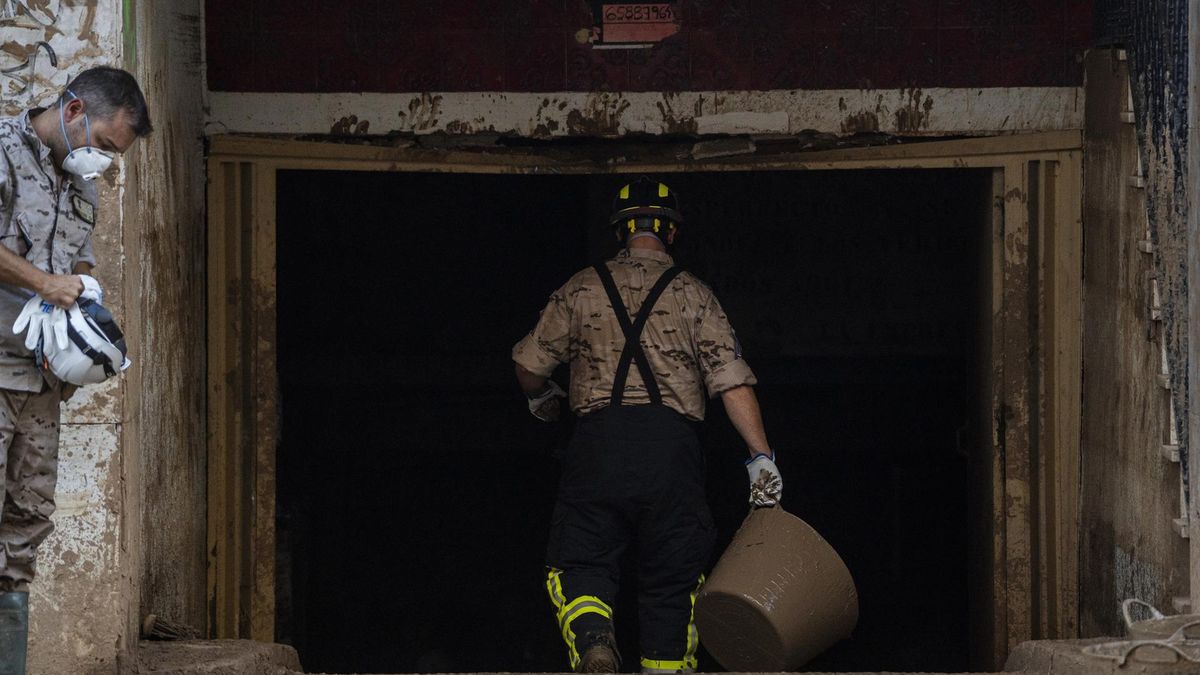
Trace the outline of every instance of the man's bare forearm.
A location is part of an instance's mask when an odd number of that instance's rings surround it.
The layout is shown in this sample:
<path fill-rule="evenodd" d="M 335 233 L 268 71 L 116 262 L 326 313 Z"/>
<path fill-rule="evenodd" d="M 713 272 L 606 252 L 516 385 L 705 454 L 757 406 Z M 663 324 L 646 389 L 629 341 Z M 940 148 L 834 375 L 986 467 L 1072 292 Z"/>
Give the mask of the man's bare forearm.
<path fill-rule="evenodd" d="M 83 291 L 82 281 L 75 275 L 50 274 L 39 269 L 4 246 L 0 246 L 0 283 L 21 287 L 41 295 L 44 300 L 60 307 L 69 307 Z"/>
<path fill-rule="evenodd" d="M 39 269 L 4 246 L 0 246 L 0 283 L 17 286 L 39 294 L 51 275 Z"/>
<path fill-rule="evenodd" d="M 771 450 L 767 440 L 759 406 L 755 393 L 751 386 L 742 386 L 722 392 L 721 395 L 728 417 L 747 445 L 751 456 L 762 454 L 771 455 Z"/>
<path fill-rule="evenodd" d="M 545 387 L 546 377 L 539 376 L 529 371 L 519 364 L 515 364 L 516 377 L 521 388 L 526 395 L 533 395 L 543 391 Z"/>

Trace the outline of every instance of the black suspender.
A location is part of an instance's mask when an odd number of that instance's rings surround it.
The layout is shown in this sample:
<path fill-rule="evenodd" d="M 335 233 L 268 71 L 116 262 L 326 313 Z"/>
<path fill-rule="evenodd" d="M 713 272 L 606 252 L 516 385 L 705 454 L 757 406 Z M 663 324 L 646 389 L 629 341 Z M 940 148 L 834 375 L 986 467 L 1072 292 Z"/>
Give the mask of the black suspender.
<path fill-rule="evenodd" d="M 610 406 L 620 406 L 623 400 L 624 390 L 631 362 L 635 362 L 653 404 L 662 405 L 661 393 L 644 351 L 640 343 L 640 336 L 655 304 L 673 279 L 682 272 L 681 268 L 673 267 L 663 272 L 649 292 L 642 304 L 637 315 L 631 324 L 628 314 L 628 310 L 622 301 L 612 276 L 604 262 L 593 266 L 601 280 L 625 337 L 625 343 L 618 364 L 612 390 Z"/>

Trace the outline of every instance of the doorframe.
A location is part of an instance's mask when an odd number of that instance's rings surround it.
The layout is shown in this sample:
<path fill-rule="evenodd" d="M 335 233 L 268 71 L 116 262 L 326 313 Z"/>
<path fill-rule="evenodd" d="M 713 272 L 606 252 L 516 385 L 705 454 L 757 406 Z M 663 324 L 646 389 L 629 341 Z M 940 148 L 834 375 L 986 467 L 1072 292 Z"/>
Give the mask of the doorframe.
<path fill-rule="evenodd" d="M 678 159 L 666 153 L 643 160 L 618 162 L 529 148 L 479 152 L 388 147 L 236 135 L 212 136 L 208 161 L 208 632 L 212 637 L 273 640 L 275 612 L 275 451 L 279 436 L 276 354 L 276 172 L 289 169 L 507 174 L 570 173 L 574 174 L 877 169 L 992 169 L 991 281 L 990 369 L 983 369 L 991 424 L 988 452 L 977 460 L 991 463 L 992 520 L 983 526 L 991 536 L 992 555 L 982 596 L 972 606 L 989 608 L 976 630 L 977 639 L 990 635 L 973 656 L 976 668 L 998 668 L 1015 645 L 1034 638 L 1069 638 L 1078 636 L 1079 492 L 1082 356 L 1082 132 L 1065 131 L 840 149 L 759 157 L 752 155 L 698 161 Z"/>

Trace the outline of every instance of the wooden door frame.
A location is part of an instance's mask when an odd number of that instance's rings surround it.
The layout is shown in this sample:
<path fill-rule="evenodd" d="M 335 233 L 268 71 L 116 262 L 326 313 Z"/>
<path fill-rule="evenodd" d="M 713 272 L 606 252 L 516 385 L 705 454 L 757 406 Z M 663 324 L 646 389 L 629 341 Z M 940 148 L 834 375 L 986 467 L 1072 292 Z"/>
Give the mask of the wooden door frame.
<path fill-rule="evenodd" d="M 578 160 L 527 148 L 487 153 L 370 146 L 233 135 L 212 137 L 208 165 L 208 428 L 209 634 L 219 638 L 274 639 L 274 566 L 275 448 L 279 437 L 275 323 L 276 261 L 276 173 L 292 169 L 464 173 L 653 173 L 705 171 L 900 169 L 992 169 L 994 192 L 991 256 L 991 370 L 984 373 L 991 396 L 991 445 L 993 514 L 990 617 L 984 617 L 994 639 L 977 657 L 977 667 L 999 667 L 1011 647 L 1028 638 L 1073 638 L 1078 632 L 1079 483 L 1081 410 L 1082 238 L 1082 133 L 1070 131 L 915 143 L 758 157 L 753 155 L 698 161 L 671 158 L 622 163 L 604 162 L 579 154 Z"/>

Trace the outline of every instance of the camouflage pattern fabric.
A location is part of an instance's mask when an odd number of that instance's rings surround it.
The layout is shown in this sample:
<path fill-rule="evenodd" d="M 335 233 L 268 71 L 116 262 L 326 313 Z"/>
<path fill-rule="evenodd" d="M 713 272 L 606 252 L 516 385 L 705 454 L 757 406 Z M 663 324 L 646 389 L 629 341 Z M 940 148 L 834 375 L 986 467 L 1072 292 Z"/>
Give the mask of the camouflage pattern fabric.
<path fill-rule="evenodd" d="M 60 396 L 58 388 L 47 386 L 43 392 L 35 393 L 0 390 L 0 494 L 6 494 L 0 516 L 0 591 L 25 591 L 34 577 L 37 547 L 55 528 L 50 518 L 55 509 L 55 496 L 59 431 L 59 410 Z"/>
<path fill-rule="evenodd" d="M 757 384 L 754 374 L 741 356 L 740 347 L 728 319 L 709 286 L 685 271 L 671 282 L 648 319 L 640 340 L 661 391 L 664 404 L 694 421 L 704 419 L 706 398 L 739 386 Z M 552 295 L 533 331 L 513 347 L 513 361 L 535 374 L 548 377 L 560 363 L 570 363 L 569 405 L 577 414 L 584 415 L 609 405 L 617 366 L 625 339 L 597 273 L 590 267 L 579 272 Z M 626 249 L 606 263 L 631 316 L 635 315 L 659 276 L 675 264 L 667 253 L 646 249 Z M 638 370 L 630 368 L 623 401 L 627 405 L 649 404 L 651 400 Z"/>
<path fill-rule="evenodd" d="M 0 243 L 41 270 L 56 274 L 71 274 L 78 263 L 96 264 L 90 244 L 96 215 L 97 197 L 95 184 L 75 177 L 64 177 L 56 171 L 49 149 L 35 134 L 29 116 L 39 111 L 28 111 L 17 117 L 0 119 Z M 42 375 L 34 365 L 33 354 L 23 345 L 23 337 L 12 334 L 12 324 L 33 291 L 0 283 L 0 389 L 40 392 L 45 384 Z"/>

